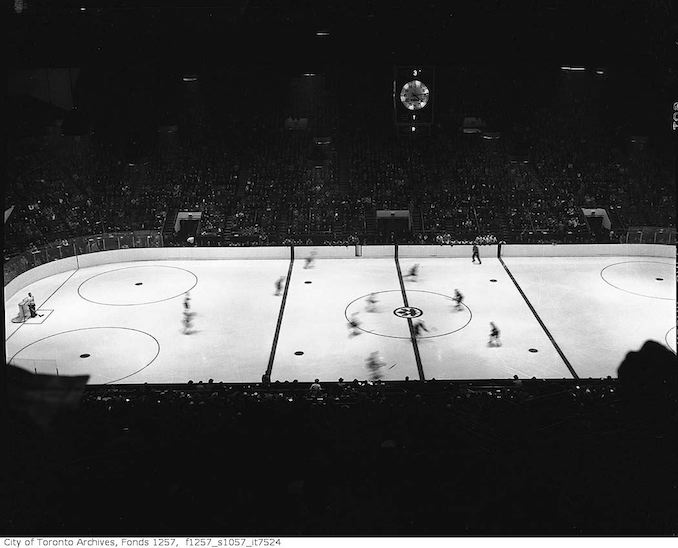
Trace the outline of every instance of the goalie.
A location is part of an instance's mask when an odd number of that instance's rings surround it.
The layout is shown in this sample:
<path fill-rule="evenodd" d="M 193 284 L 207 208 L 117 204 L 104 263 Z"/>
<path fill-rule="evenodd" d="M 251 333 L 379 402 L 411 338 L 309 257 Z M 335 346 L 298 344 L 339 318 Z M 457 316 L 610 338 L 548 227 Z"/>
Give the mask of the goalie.
<path fill-rule="evenodd" d="M 23 323 L 30 318 L 34 318 L 38 316 L 44 316 L 41 314 L 37 314 L 34 296 L 29 292 L 27 297 L 25 297 L 18 305 L 19 311 L 18 315 L 10 320 L 14 323 Z"/>

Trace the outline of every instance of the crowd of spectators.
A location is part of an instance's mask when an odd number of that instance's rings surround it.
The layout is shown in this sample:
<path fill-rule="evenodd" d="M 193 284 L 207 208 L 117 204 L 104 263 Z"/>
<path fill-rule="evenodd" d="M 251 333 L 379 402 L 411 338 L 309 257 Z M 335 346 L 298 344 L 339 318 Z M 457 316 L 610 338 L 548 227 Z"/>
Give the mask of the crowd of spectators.
<path fill-rule="evenodd" d="M 411 232 L 398 237 L 412 243 L 475 241 L 480 234 L 491 234 L 501 241 L 581 241 L 592 236 L 581 206 L 606 208 L 616 234 L 631 226 L 674 226 L 675 193 L 671 186 L 671 167 L 651 140 L 641 136 L 620 144 L 602 117 L 598 99 L 580 93 L 558 95 L 548 104 L 516 116 L 511 127 L 484 140 L 482 133 L 462 134 L 458 120 L 433 128 L 431 135 L 399 136 L 366 109 L 351 117 L 351 108 L 338 109 L 340 91 L 325 83 L 322 94 L 314 97 L 308 130 L 284 129 L 284 112 L 269 112 L 247 126 L 241 118 L 201 139 L 181 130 L 141 158 L 129 162 L 124 153 L 92 135 L 65 141 L 56 136 L 19 139 L 10 145 L 7 202 L 16 207 L 5 234 L 9 251 L 39 246 L 55 239 L 117 231 L 171 229 L 175 213 L 181 209 L 201 212 L 197 241 L 216 245 L 267 245 L 284 243 L 377 242 L 376 210 L 409 209 L 412 222 Z M 493 102 L 480 100 L 454 107 L 481 110 L 484 116 L 498 116 Z"/>
<path fill-rule="evenodd" d="M 481 245 L 493 245 L 499 243 L 497 239 L 494 235 L 487 235 L 479 236 L 472 240 L 457 240 L 453 239 L 452 235 L 448 233 L 436 236 L 435 241 L 441 245 L 468 245 L 472 244 Z"/>
<path fill-rule="evenodd" d="M 235 385 L 201 381 L 171 386 L 87 387 L 78 410 L 58 417 L 47 432 L 30 425 L 26 416 L 13 416 L 12 427 L 17 436 L 12 484 L 7 494 L 14 502 L 4 521 L 16 533 L 80 534 L 180 534 L 188 526 L 194 534 L 285 535 L 378 535 L 523 534 L 536 535 L 675 534 L 675 448 L 678 416 L 675 372 L 653 376 L 646 363 L 641 367 L 647 382 L 638 384 L 638 363 L 614 380 L 554 380 L 520 379 L 456 382 L 407 380 L 394 383 L 354 381 L 270 382 Z M 32 496 L 38 486 L 43 497 Z"/>

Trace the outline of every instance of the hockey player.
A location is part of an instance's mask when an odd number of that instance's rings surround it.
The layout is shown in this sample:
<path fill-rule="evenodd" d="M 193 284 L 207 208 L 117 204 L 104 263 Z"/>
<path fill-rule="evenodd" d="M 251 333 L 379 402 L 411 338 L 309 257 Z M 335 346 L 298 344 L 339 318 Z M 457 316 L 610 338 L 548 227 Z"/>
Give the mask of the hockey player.
<path fill-rule="evenodd" d="M 32 294 L 29 291 L 28 296 L 28 306 L 31 319 L 37 316 L 35 301 L 35 300 Z"/>
<path fill-rule="evenodd" d="M 349 329 L 349 337 L 353 337 L 359 335 L 360 335 L 360 331 L 359 326 L 360 328 L 361 323 L 358 318 L 358 313 L 354 312 L 351 316 L 349 320 L 347 325 Z"/>
<path fill-rule="evenodd" d="M 429 332 L 429 331 L 425 324 L 422 320 L 418 320 L 413 323 L 413 329 L 415 337 L 418 337 L 422 336 L 422 332 Z"/>
<path fill-rule="evenodd" d="M 275 285 L 275 291 L 274 295 L 277 296 L 281 295 L 283 284 L 285 280 L 285 276 L 281 276 L 276 280 Z"/>
<path fill-rule="evenodd" d="M 366 308 L 367 312 L 376 312 L 376 305 L 378 301 L 377 297 L 376 297 L 375 293 L 371 293 L 366 299 L 367 303 L 367 307 Z"/>
<path fill-rule="evenodd" d="M 183 301 L 184 310 L 190 310 L 190 302 L 191 298 L 190 296 L 190 292 L 186 292 L 185 294 L 184 303 Z"/>
<path fill-rule="evenodd" d="M 317 253 L 314 251 L 312 251 L 309 257 L 306 258 L 305 261 L 304 269 L 308 269 L 313 268 L 314 260 L 315 262 L 315 257 Z"/>
<path fill-rule="evenodd" d="M 368 368 L 371 381 L 375 381 L 380 380 L 382 376 L 381 370 L 385 365 L 383 360 L 378 351 L 373 351 L 366 360 L 366 367 Z"/>
<path fill-rule="evenodd" d="M 494 322 L 490 322 L 491 330 L 488 343 L 488 346 L 501 346 L 500 333 L 499 329 Z"/>
<path fill-rule="evenodd" d="M 479 250 L 478 246 L 474 242 L 472 249 L 472 263 L 475 263 L 476 258 L 478 259 L 478 263 L 482 265 L 479 254 Z"/>
<path fill-rule="evenodd" d="M 464 297 L 457 288 L 456 290 L 455 288 L 455 295 L 453 299 L 456 303 L 455 308 L 455 310 L 461 310 Z"/>
<path fill-rule="evenodd" d="M 183 313 L 183 323 L 184 327 L 183 332 L 185 334 L 190 334 L 192 327 L 192 318 L 194 314 L 187 309 L 185 309 Z"/>
<path fill-rule="evenodd" d="M 417 263 L 412 266 L 408 272 L 409 273 L 405 276 L 416 282 L 418 277 L 419 269 L 419 264 Z"/>

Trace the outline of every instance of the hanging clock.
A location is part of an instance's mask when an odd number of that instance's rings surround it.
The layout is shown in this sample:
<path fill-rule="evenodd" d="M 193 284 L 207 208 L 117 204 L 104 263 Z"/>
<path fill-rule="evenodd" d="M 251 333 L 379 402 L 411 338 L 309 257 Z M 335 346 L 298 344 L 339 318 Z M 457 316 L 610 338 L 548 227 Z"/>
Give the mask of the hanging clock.
<path fill-rule="evenodd" d="M 400 93 L 400 99 L 405 108 L 412 110 L 419 110 L 426 106 L 428 102 L 430 94 L 428 87 L 425 84 L 418 80 L 414 80 L 404 84 Z"/>
<path fill-rule="evenodd" d="M 395 131 L 405 132 L 409 135 L 414 133 L 418 135 L 425 132 L 430 133 L 434 120 L 436 86 L 435 67 L 426 65 L 393 65 L 392 98 Z"/>

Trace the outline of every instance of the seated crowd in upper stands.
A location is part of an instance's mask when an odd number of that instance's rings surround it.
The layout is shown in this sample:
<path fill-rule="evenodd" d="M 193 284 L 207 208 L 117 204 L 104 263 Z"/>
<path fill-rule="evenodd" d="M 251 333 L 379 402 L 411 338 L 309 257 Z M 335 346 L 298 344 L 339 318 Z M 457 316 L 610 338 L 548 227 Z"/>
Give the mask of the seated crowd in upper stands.
<path fill-rule="evenodd" d="M 486 140 L 477 135 L 465 135 L 456 127 L 413 139 L 397 137 L 389 126 L 352 123 L 334 108 L 319 107 L 307 131 L 284 131 L 281 116 L 236 130 L 248 136 L 242 141 L 221 136 L 195 142 L 178 136 L 131 163 L 122 152 L 90 135 L 66 150 L 46 145 L 39 139 L 25 139 L 11 144 L 6 203 L 16 207 L 6 227 L 6 251 L 18 251 L 71 237 L 132 230 L 162 230 L 179 210 L 202 212 L 196 244 L 203 245 L 248 245 L 381 243 L 389 240 L 374 223 L 376 209 L 409 209 L 412 225 L 405 242 L 442 244 L 532 241 L 590 241 L 590 236 L 580 206 L 604 207 L 614 226 L 609 241 L 618 241 L 619 229 L 633 225 L 675 226 L 675 194 L 671 191 L 666 167 L 650 147 L 627 154 L 619 150 L 603 128 L 591 122 L 586 102 L 576 102 L 567 109 L 539 108 L 520 126 L 503 133 L 500 140 Z M 529 135 L 531 144 L 521 158 L 515 156 L 512 145 L 519 135 Z M 322 133 L 332 136 L 322 145 L 313 138 Z"/>

